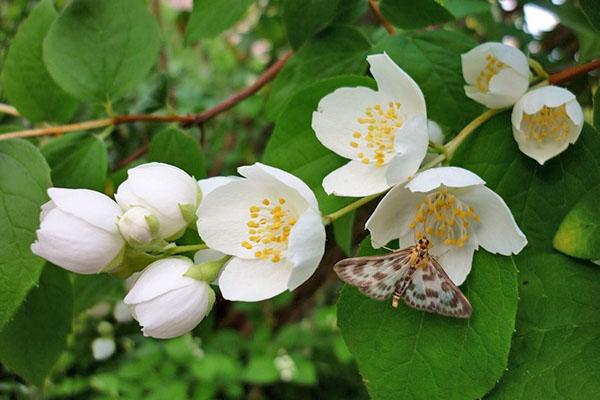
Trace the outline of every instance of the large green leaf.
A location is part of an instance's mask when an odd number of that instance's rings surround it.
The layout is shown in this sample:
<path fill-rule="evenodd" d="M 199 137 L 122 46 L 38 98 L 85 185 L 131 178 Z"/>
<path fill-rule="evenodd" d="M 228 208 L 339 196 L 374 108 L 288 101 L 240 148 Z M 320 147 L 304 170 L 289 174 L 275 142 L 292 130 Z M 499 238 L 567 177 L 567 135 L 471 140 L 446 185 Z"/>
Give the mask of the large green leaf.
<path fill-rule="evenodd" d="M 381 12 L 385 18 L 389 20 L 392 24 L 405 29 L 415 29 L 425 27 L 429 25 L 438 24 L 450 21 L 454 19 L 453 15 L 435 0 L 419 0 L 417 5 L 414 0 L 381 0 Z"/>
<path fill-rule="evenodd" d="M 370 394 L 375 399 L 471 399 L 480 398 L 494 386 L 506 368 L 517 309 L 517 272 L 510 258 L 492 255 L 483 251 L 477 251 L 472 271 L 462 290 L 473 306 L 473 314 L 470 320 L 460 320 L 417 311 L 403 305 L 398 309 L 392 308 L 390 302 L 378 302 L 367 297 L 351 286 L 346 285 L 338 302 L 338 323 L 348 347 L 356 358 Z M 378 254 L 370 246 L 367 238 L 361 246 L 361 255 Z"/>
<path fill-rule="evenodd" d="M 319 0 L 284 0 L 283 7 L 283 21 L 286 28 L 288 39 L 293 48 L 297 49 L 311 37 L 322 30 L 334 20 L 340 1 L 341 0 L 329 0 L 325 1 Z"/>
<path fill-rule="evenodd" d="M 529 243 L 525 251 L 514 258 L 520 272 L 519 287 L 520 300 L 516 333 L 512 345 L 508 370 L 490 397 L 502 399 L 563 398 L 594 398 L 600 389 L 600 364 L 598 334 L 600 327 L 600 306 L 595 299 L 600 287 L 600 271 L 589 263 L 576 261 L 555 251 L 552 246 L 553 236 L 565 216 L 585 193 L 600 183 L 600 175 L 589 171 L 600 171 L 600 162 L 596 156 L 600 151 L 600 137 L 594 129 L 586 125 L 578 141 L 559 156 L 541 166 L 531 159 L 520 153 L 511 133 L 510 115 L 503 113 L 488 122 L 460 147 L 453 162 L 472 170 L 486 180 L 488 185 L 503 197 L 513 212 L 517 222 L 527 236 Z"/>
<path fill-rule="evenodd" d="M 197 179 L 205 178 L 206 172 L 204 157 L 199 142 L 186 132 L 176 127 L 171 127 L 162 131 L 153 138 L 150 144 L 148 160 L 167 163 L 179 167 Z"/>
<path fill-rule="evenodd" d="M 46 190 L 51 185 L 49 168 L 44 159 L 34 146 L 23 140 L 0 141 L 0 202 L 2 206 L 0 210 L 0 329 L 9 320 L 33 286 L 37 284 L 44 262 L 41 258 L 34 256 L 29 249 L 35 238 L 35 231 L 39 225 L 40 206 L 47 200 Z"/>
<path fill-rule="evenodd" d="M 584 195 L 581 199 L 570 211 L 563 220 L 553 240 L 554 247 L 558 250 L 568 255 L 580 258 L 593 260 L 600 259 L 600 210 L 598 206 L 598 202 L 600 198 L 600 184 Z"/>
<path fill-rule="evenodd" d="M 124 293 L 124 281 L 116 278 L 109 274 L 97 274 L 89 275 L 73 274 L 72 278 L 74 299 L 73 310 L 75 315 L 93 306 L 102 301 L 114 301 L 123 297 Z"/>
<path fill-rule="evenodd" d="M 200 39 L 209 39 L 215 37 L 227 29 L 242 17 L 254 0 L 221 0 L 217 1 L 205 0 L 194 0 L 193 10 L 186 29 L 185 38 L 186 44 L 190 44 Z"/>
<path fill-rule="evenodd" d="M 344 74 L 359 74 L 364 72 L 367 66 L 366 59 L 371 46 L 366 37 L 360 32 L 353 28 L 345 27 L 337 27 L 328 30 L 306 44 L 292 56 L 275 80 L 267 104 L 267 116 L 274 121 L 284 108 L 292 95 L 305 86 L 317 80 Z"/>
<path fill-rule="evenodd" d="M 600 90 L 596 90 L 596 91 L 593 98 L 593 124 L 596 129 L 600 131 Z"/>
<path fill-rule="evenodd" d="M 5 365 L 28 381 L 41 387 L 61 353 L 65 350 L 67 343 L 67 336 L 71 330 L 73 299 L 72 288 L 67 272 L 57 267 L 47 265 L 41 275 L 39 286 L 31 290 L 25 301 L 12 320 L 0 331 L 0 359 Z"/>
<path fill-rule="evenodd" d="M 58 187 L 75 188 L 85 188 L 103 192 L 107 175 L 108 165 L 107 149 L 103 141 L 94 136 L 87 134 L 70 134 L 49 142 L 40 149 L 51 168 L 51 174 L 54 185 Z"/>
<path fill-rule="evenodd" d="M 93 100 L 101 102 L 122 96 L 141 81 L 156 61 L 160 46 L 160 34 L 158 25 L 142 0 L 73 0 L 62 12 L 52 25 L 44 42 L 43 58 L 52 77 L 67 92 L 81 100 Z"/>
<path fill-rule="evenodd" d="M 314 83 L 298 93 L 292 98 L 277 121 L 275 130 L 270 139 L 263 155 L 263 162 L 270 165 L 283 169 L 299 177 L 314 191 L 323 214 L 330 213 L 349 203 L 352 199 L 326 195 L 322 187 L 322 180 L 327 174 L 345 164 L 347 161 L 326 148 L 320 143 L 311 127 L 312 113 L 316 108 L 321 98 L 340 87 L 365 86 L 375 88 L 374 80 L 364 77 L 347 76 L 328 79 Z"/>
<path fill-rule="evenodd" d="M 482 106 L 467 97 L 464 92 L 460 54 L 468 51 L 477 44 L 471 38 L 460 33 L 445 31 L 433 31 L 415 34 L 411 36 L 398 35 L 384 38 L 376 47 L 378 51 L 386 51 L 394 61 L 410 75 L 419 85 L 425 96 L 429 118 L 455 132 L 461 129 L 476 116 L 483 111 Z"/>
<path fill-rule="evenodd" d="M 600 31 L 600 3 L 596 0 L 579 0 L 579 4 L 583 12 L 589 21 L 592 26 L 598 31 Z"/>
<path fill-rule="evenodd" d="M 57 15 L 51 0 L 43 0 L 34 8 L 29 16 L 21 25 L 11 44 L 2 72 L 2 83 L 6 97 L 19 111 L 25 117 L 33 121 L 66 121 L 71 117 L 75 109 L 76 102 L 54 83 L 47 71 L 42 59 L 42 44 L 45 36 Z"/>

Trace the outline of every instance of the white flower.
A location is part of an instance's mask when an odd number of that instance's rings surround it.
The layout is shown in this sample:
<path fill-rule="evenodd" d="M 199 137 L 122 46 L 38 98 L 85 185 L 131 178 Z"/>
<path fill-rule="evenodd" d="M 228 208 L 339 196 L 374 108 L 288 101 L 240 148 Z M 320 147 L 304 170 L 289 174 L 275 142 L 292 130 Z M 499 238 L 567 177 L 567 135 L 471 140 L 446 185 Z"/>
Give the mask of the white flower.
<path fill-rule="evenodd" d="M 518 49 L 501 43 L 488 42 L 474 48 L 461 56 L 463 76 L 468 85 L 465 86 L 465 92 L 467 96 L 489 108 L 502 108 L 514 104 L 526 91 L 529 85 L 529 70 L 527 57 Z"/>
<path fill-rule="evenodd" d="M 375 248 L 381 247 L 394 239 L 399 239 L 401 248 L 414 245 L 419 238 L 426 236 L 432 243 L 431 254 L 436 257 L 455 284 L 459 285 L 463 283 L 471 268 L 473 253 L 481 246 L 491 253 L 498 253 L 504 255 L 516 254 L 527 244 L 527 240 L 517 225 L 509 209 L 501 197 L 485 186 L 485 182 L 477 175 L 465 169 L 454 167 L 440 167 L 421 172 L 405 185 L 393 188 L 382 200 L 366 224 L 366 228 L 370 230 L 372 243 Z"/>
<path fill-rule="evenodd" d="M 531 91 L 524 95 L 515 105 L 512 112 L 513 135 L 521 151 L 541 164 L 561 153 L 571 144 L 577 140 L 582 130 L 584 121 L 582 110 L 574 95 L 566 89 L 554 86 L 546 86 Z"/>
<path fill-rule="evenodd" d="M 164 239 L 172 239 L 181 235 L 194 218 L 194 213 L 199 203 L 201 194 L 196 181 L 184 171 L 171 165 L 160 163 L 147 163 L 134 168 L 128 171 L 128 179 L 120 185 L 115 196 L 117 202 L 125 212 L 133 207 L 138 206 L 145 208 L 159 220 L 159 238 Z"/>
<path fill-rule="evenodd" d="M 31 252 L 51 262 L 68 270 L 83 274 L 91 274 L 114 268 L 120 264 L 124 251 L 125 243 L 117 227 L 117 221 L 122 212 L 118 205 L 110 198 L 101 193 L 85 189 L 75 189 L 49 188 L 48 193 L 50 200 L 42 206 L 40 229 L 36 230 L 37 239 L 31 246 Z"/>
<path fill-rule="evenodd" d="M 210 312 L 215 300 L 215 294 L 206 282 L 197 280 L 184 275 L 193 264 L 191 260 L 181 257 L 172 257 L 157 261 L 149 265 L 141 274 L 125 298 L 124 303 L 128 305 L 134 318 L 140 323 L 144 336 L 165 339 L 182 335 L 192 330 Z"/>
<path fill-rule="evenodd" d="M 286 290 L 293 290 L 309 278 L 317 267 L 324 253 L 325 233 L 316 199 L 309 187 L 296 177 L 282 170 L 257 163 L 251 166 L 239 167 L 238 172 L 247 179 L 233 179 L 228 183 L 218 187 L 205 196 L 198 210 L 198 231 L 201 237 L 210 248 L 232 256 L 221 272 L 218 283 L 224 298 L 231 300 L 256 301 L 267 299 L 277 295 Z"/>
<path fill-rule="evenodd" d="M 405 181 L 417 171 L 426 154 L 428 143 L 426 109 L 424 97 L 420 89 L 413 79 L 400 68 L 384 53 L 367 57 L 371 72 L 377 82 L 378 92 L 366 87 L 347 87 L 338 89 L 322 98 L 312 118 L 312 127 L 321 144 L 343 157 L 352 160 L 345 165 L 327 175 L 323 181 L 323 187 L 328 194 L 359 197 L 382 192 L 394 185 Z"/>
<path fill-rule="evenodd" d="M 125 212 L 119 219 L 117 225 L 122 235 L 131 246 L 137 247 L 149 244 L 155 240 L 159 232 L 160 224 L 158 220 L 150 211 L 143 207 L 135 206 Z"/>

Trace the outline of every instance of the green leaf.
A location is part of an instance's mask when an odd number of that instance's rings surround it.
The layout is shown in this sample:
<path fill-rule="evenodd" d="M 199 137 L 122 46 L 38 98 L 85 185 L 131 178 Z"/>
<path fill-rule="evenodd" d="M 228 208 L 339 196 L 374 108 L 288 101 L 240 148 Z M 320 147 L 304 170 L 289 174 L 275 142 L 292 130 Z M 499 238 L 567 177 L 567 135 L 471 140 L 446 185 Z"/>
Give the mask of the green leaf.
<path fill-rule="evenodd" d="M 338 245 L 343 251 L 346 256 L 350 256 L 352 252 L 353 236 L 353 229 L 355 218 L 355 211 L 349 213 L 334 221 L 332 225 L 333 225 L 334 237 Z"/>
<path fill-rule="evenodd" d="M 0 202 L 3 206 L 0 210 L 0 329 L 9 320 L 33 286 L 37 284 L 44 263 L 42 259 L 32 254 L 29 246 L 35 241 L 35 231 L 39 225 L 39 219 L 40 207 L 47 199 L 46 189 L 51 185 L 49 168 L 44 159 L 34 146 L 23 140 L 0 141 Z"/>
<path fill-rule="evenodd" d="M 480 175 L 492 189 L 502 196 L 511 209 L 518 224 L 527 236 L 529 243 L 525 250 L 514 259 L 519 272 L 519 291 L 520 299 L 516 332 L 511 349 L 508 370 L 489 398 L 497 399 L 570 398 L 594 398 L 600 389 L 600 383 L 596 378 L 600 372 L 599 342 L 597 333 L 600 328 L 600 306 L 595 299 L 600 287 L 600 271 L 589 263 L 580 262 L 556 252 L 552 246 L 553 235 L 569 211 L 589 190 L 600 184 L 600 175 L 589 172 L 600 170 L 600 162 L 596 156 L 600 151 L 600 136 L 586 124 L 577 142 L 560 155 L 541 166 L 533 160 L 520 153 L 511 133 L 510 113 L 503 113 L 485 124 L 458 149 L 453 162 Z"/>
<path fill-rule="evenodd" d="M 461 320 L 418 311 L 404 305 L 397 309 L 392 308 L 389 301 L 381 302 L 370 299 L 349 285 L 344 286 L 338 305 L 338 323 L 348 347 L 355 357 L 372 399 L 471 399 L 480 398 L 494 386 L 506 368 L 517 308 L 517 272 L 510 258 L 492 255 L 481 250 L 475 253 L 473 268 L 466 283 L 461 288 L 473 307 L 473 314 L 470 320 Z M 376 254 L 365 239 L 361 254 Z"/>
<path fill-rule="evenodd" d="M 375 46 L 379 52 L 386 51 L 392 59 L 414 79 L 424 93 L 427 105 L 428 118 L 456 133 L 483 111 L 482 106 L 465 96 L 460 55 L 468 51 L 477 44 L 471 38 L 460 33 L 445 31 L 421 32 L 408 37 L 400 35 L 385 38 Z"/>
<path fill-rule="evenodd" d="M 366 59 L 371 46 L 366 37 L 360 32 L 353 28 L 345 27 L 337 27 L 328 30 L 307 43 L 292 56 L 273 82 L 272 89 L 266 107 L 267 117 L 272 120 L 276 119 L 284 108 L 291 97 L 303 87 L 318 80 L 344 74 L 361 74 L 365 72 L 367 66 Z"/>
<path fill-rule="evenodd" d="M 217 36 L 224 31 L 229 28 L 242 17 L 254 0 L 221 0 L 217 1 L 205 0 L 194 0 L 193 10 L 186 29 L 185 36 L 186 45 L 189 45 L 200 39 L 209 39 Z"/>
<path fill-rule="evenodd" d="M 0 359 L 8 368 L 35 385 L 42 386 L 61 353 L 65 350 L 67 343 L 67 336 L 71 330 L 73 298 L 71 284 L 67 272 L 57 267 L 47 265 L 41 275 L 39 286 L 31 290 L 25 301 L 12 320 L 0 331 Z"/>
<path fill-rule="evenodd" d="M 49 142 L 40 149 L 51 168 L 51 174 L 54 185 L 58 187 L 75 188 L 85 188 L 102 192 L 104 191 L 108 167 L 108 158 L 106 146 L 103 141 L 94 136 L 84 134 L 69 134 Z"/>
<path fill-rule="evenodd" d="M 108 274 L 97 274 L 89 275 L 73 274 L 74 312 L 75 316 L 102 301 L 109 301 L 113 302 L 122 298 L 124 294 L 124 286 L 123 281 Z"/>
<path fill-rule="evenodd" d="M 317 0 L 284 0 L 283 7 L 283 21 L 286 28 L 288 39 L 293 49 L 297 49 L 306 41 L 329 25 L 335 17 L 339 6 L 340 0 L 329 0 L 325 1 Z"/>
<path fill-rule="evenodd" d="M 158 134 L 153 138 L 150 144 L 148 157 L 150 161 L 162 162 L 176 166 L 182 169 L 197 179 L 201 179 L 206 177 L 206 171 L 204 157 L 202 150 L 198 141 L 193 138 L 190 134 L 176 127 L 169 127 Z"/>
<path fill-rule="evenodd" d="M 44 42 L 43 58 L 52 77 L 68 93 L 81 100 L 89 100 L 103 102 L 109 99 L 113 100 L 125 94 L 139 83 L 154 64 L 158 56 L 161 41 L 158 24 L 141 0 L 73 0 L 62 12 L 51 27 Z"/>
<path fill-rule="evenodd" d="M 596 130 L 600 131 L 600 90 L 596 90 L 596 91 L 593 98 L 593 124 L 596 129 Z"/>
<path fill-rule="evenodd" d="M 597 186 L 584 195 L 566 215 L 554 237 L 553 244 L 556 249 L 570 256 L 591 260 L 600 259 L 600 211 L 598 207 L 598 202 L 600 199 L 600 186 Z"/>
<path fill-rule="evenodd" d="M 322 97 L 340 87 L 365 86 L 375 88 L 374 80 L 365 77 L 345 76 L 325 80 L 312 84 L 293 97 L 277 121 L 276 126 L 263 155 L 263 162 L 269 165 L 283 169 L 295 175 L 304 181 L 314 192 L 319 203 L 321 212 L 325 214 L 335 211 L 349 203 L 352 199 L 326 195 L 322 187 L 322 180 L 329 173 L 345 164 L 348 160 L 342 158 L 326 148 L 320 143 L 311 127 L 312 114 Z"/>
<path fill-rule="evenodd" d="M 481 14 L 490 13 L 492 9 L 491 4 L 486 0 L 446 0 L 444 3 L 444 7 L 456 18 L 461 18 Z"/>
<path fill-rule="evenodd" d="M 596 0 L 579 0 L 580 7 L 590 23 L 596 30 L 600 30 L 600 3 Z"/>
<path fill-rule="evenodd" d="M 543 7 L 555 12 L 558 16 L 561 23 L 574 31 L 579 43 L 579 50 L 580 58 L 579 62 L 583 62 L 591 60 L 597 57 L 600 52 L 600 42 L 598 39 L 598 31 L 591 25 L 590 21 L 583 12 L 576 7 L 571 3 L 566 3 L 560 6 L 544 3 Z"/>
<path fill-rule="evenodd" d="M 454 19 L 453 15 L 435 0 L 419 0 L 418 5 L 412 0 L 381 0 L 380 5 L 381 12 L 385 18 L 389 20 L 392 24 L 404 29 L 413 29 L 422 28 L 431 25 L 445 23 Z"/>
<path fill-rule="evenodd" d="M 42 59 L 42 44 L 45 36 L 57 15 L 51 0 L 43 0 L 34 8 L 29 16 L 21 25 L 13 40 L 2 71 L 2 82 L 5 96 L 18 110 L 22 115 L 32 121 L 68 121 L 75 110 L 77 102 L 56 85 L 48 73 Z"/>

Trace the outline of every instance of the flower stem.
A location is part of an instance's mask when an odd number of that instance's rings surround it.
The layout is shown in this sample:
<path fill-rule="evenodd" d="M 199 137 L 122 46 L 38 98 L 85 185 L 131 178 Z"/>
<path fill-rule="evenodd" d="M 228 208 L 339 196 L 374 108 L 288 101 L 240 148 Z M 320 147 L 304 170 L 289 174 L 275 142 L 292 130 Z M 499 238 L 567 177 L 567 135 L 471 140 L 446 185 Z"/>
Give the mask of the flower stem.
<path fill-rule="evenodd" d="M 168 249 L 165 253 L 165 254 L 170 255 L 178 254 L 195 251 L 204 249 L 208 249 L 208 246 L 205 244 L 197 244 L 195 245 L 186 245 L 176 246 Z"/>
<path fill-rule="evenodd" d="M 499 109 L 489 109 L 481 114 L 464 127 L 453 139 L 444 146 L 447 152 L 447 160 L 451 159 L 457 149 L 466 138 L 485 122 L 487 121 L 497 114 L 507 109 L 508 108 L 503 108 Z"/>
<path fill-rule="evenodd" d="M 388 21 L 385 18 L 382 14 L 379 7 L 378 3 L 374 0 L 369 0 L 369 6 L 371 10 L 379 22 L 386 30 L 390 35 L 394 35 L 396 34 L 396 30 L 392 24 Z"/>
<path fill-rule="evenodd" d="M 536 60 L 529 58 L 528 61 L 529 65 L 533 70 L 539 78 L 540 77 L 546 80 L 549 76 L 549 75 L 544 69 L 540 63 Z"/>
<path fill-rule="evenodd" d="M 356 209 L 360 208 L 363 205 L 378 197 L 383 193 L 376 194 L 364 197 L 356 201 L 351 203 L 344 207 L 338 210 L 323 217 L 323 224 L 327 225 Z"/>

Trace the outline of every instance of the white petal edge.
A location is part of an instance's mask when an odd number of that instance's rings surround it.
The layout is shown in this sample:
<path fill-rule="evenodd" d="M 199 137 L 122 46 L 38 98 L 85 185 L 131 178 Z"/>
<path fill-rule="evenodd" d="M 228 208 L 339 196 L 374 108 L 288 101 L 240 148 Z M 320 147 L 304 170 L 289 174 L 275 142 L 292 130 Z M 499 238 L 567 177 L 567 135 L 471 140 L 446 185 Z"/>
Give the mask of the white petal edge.
<path fill-rule="evenodd" d="M 287 286 L 288 290 L 293 290 L 299 286 L 309 278 L 317 268 L 324 254 L 326 237 L 325 229 L 322 222 L 320 214 L 310 209 L 302 214 L 295 225 L 290 232 L 288 249 L 286 258 L 292 266 L 291 274 Z"/>
<path fill-rule="evenodd" d="M 458 167 L 439 167 L 426 170 L 418 174 L 410 181 L 405 185 L 411 192 L 429 192 L 443 185 L 447 187 L 451 187 L 458 188 L 485 184 L 485 181 L 471 171 Z"/>
<path fill-rule="evenodd" d="M 343 166 L 331 172 L 324 178 L 322 184 L 324 189 L 327 194 L 340 196 L 355 197 L 362 197 L 383 192 L 391 187 L 387 182 L 386 175 L 389 164 L 377 168 L 373 163 L 365 164 L 359 161 L 352 160 Z"/>
<path fill-rule="evenodd" d="M 445 246 L 441 245 L 431 249 L 431 254 L 434 256 L 455 285 L 459 286 L 465 281 L 472 268 L 473 255 L 476 248 L 471 246 L 465 246 L 461 248 Z"/>
<path fill-rule="evenodd" d="M 397 132 L 394 145 L 395 149 L 398 153 L 388 164 L 386 174 L 387 185 L 392 186 L 405 182 L 417 172 L 427 153 L 429 138 L 427 123 L 424 117 L 415 117 L 410 120 L 401 128 Z"/>
<path fill-rule="evenodd" d="M 198 184 L 200 188 L 203 197 L 207 195 L 215 189 L 231 182 L 243 179 L 243 178 L 235 176 L 216 176 L 209 178 L 198 180 Z"/>
<path fill-rule="evenodd" d="M 278 263 L 274 263 L 268 260 L 251 260 L 234 257 L 227 263 L 222 271 L 218 281 L 219 287 L 224 298 L 231 301 L 241 301 L 252 302 L 265 300 L 276 296 L 286 290 L 292 269 L 285 259 Z"/>
<path fill-rule="evenodd" d="M 170 291 L 194 284 L 197 281 L 184 275 L 193 264 L 189 259 L 171 257 L 154 262 L 144 269 L 142 273 L 136 281 L 133 287 L 129 292 L 124 299 L 124 303 L 129 305 L 143 302 L 151 300 Z"/>

